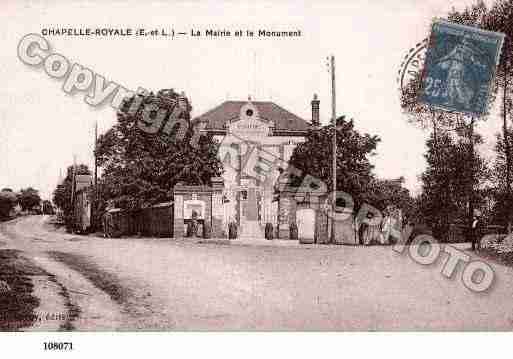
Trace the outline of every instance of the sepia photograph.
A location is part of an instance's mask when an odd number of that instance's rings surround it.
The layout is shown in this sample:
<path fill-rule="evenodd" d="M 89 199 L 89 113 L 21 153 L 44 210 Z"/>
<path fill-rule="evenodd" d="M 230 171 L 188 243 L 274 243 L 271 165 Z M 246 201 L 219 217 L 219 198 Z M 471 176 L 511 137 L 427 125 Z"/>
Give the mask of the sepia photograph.
<path fill-rule="evenodd" d="M 354 332 L 357 346 L 383 356 L 377 341 L 408 333 L 460 335 L 448 343 L 481 341 L 475 332 L 511 332 L 513 324 L 513 1 L 509 0 L 265 1 L 1 0 L 0 129 L 0 346 L 30 338 L 24 348 L 35 353 L 94 350 L 102 354 L 109 337 L 129 353 L 139 338 L 163 345 L 173 339 L 202 356 L 215 354 L 216 334 L 228 335 L 224 349 L 237 342 L 236 358 L 250 346 L 264 356 L 265 340 L 280 342 L 279 335 L 288 336 L 274 356 L 295 355 L 284 348 L 305 345 L 321 333 L 335 336 L 316 338 L 349 346 Z M 297 350 L 305 356 L 329 355 L 322 343 L 323 351 Z M 213 347 L 198 344 L 211 339 Z"/>

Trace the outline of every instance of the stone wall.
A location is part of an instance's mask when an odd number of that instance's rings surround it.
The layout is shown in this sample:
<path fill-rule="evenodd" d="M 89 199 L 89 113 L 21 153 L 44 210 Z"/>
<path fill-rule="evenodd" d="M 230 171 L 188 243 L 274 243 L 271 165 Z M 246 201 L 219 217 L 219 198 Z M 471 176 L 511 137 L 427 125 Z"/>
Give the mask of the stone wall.
<path fill-rule="evenodd" d="M 299 187 L 289 187 L 280 192 L 278 207 L 278 235 L 279 239 L 290 239 L 290 223 L 297 223 L 297 211 L 301 209 L 309 208 L 313 210 L 311 219 L 315 226 L 313 240 L 301 232 L 301 228 L 298 228 L 298 237 L 306 243 L 310 242 L 322 244 L 326 244 L 331 243 L 332 220 L 325 205 L 327 198 L 326 194 Z M 335 223 L 335 233 L 334 244 L 357 244 L 357 238 L 354 227 L 353 212 L 346 210 L 345 212 L 337 213 Z"/>
<path fill-rule="evenodd" d="M 200 213 L 201 225 L 208 226 L 211 230 L 211 237 L 217 238 L 221 238 L 226 236 L 223 230 L 223 206 L 222 201 L 223 181 L 219 178 L 212 178 L 212 186 L 190 186 L 178 184 L 174 188 L 174 223 L 173 225 L 175 238 L 180 238 L 186 236 L 186 228 L 187 224 L 190 220 L 190 208 L 187 206 L 193 207 L 196 212 Z M 199 233 L 201 236 L 203 233 Z"/>
<path fill-rule="evenodd" d="M 320 204 L 324 201 L 326 196 L 320 193 L 299 187 L 297 188 L 289 187 L 280 192 L 278 207 L 278 239 L 290 239 L 290 225 L 294 223 L 298 224 L 297 211 L 300 209 L 314 209 L 312 216 L 315 218 L 310 219 L 315 223 L 314 240 L 316 242 L 322 243 L 323 237 L 326 230 L 326 226 L 323 215 Z M 300 238 L 304 237 L 304 233 L 301 232 L 299 227 L 298 237 Z"/>

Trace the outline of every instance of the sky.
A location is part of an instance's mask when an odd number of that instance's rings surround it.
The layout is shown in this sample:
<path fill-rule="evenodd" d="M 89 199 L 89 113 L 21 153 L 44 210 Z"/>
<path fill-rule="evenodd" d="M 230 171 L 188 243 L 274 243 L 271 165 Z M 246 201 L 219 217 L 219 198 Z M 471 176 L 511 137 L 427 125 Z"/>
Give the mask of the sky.
<path fill-rule="evenodd" d="M 325 57 L 334 54 L 336 63 L 336 114 L 354 118 L 356 129 L 380 136 L 377 154 L 372 160 L 377 176 L 385 178 L 406 177 L 406 187 L 416 193 L 420 187 L 418 176 L 426 166 L 423 156 L 427 132 L 410 125 L 400 108 L 396 77 L 403 58 L 410 48 L 428 36 L 432 18 L 445 16 L 451 8 L 462 9 L 474 1 L 468 0 L 317 1 L 309 4 L 296 1 L 250 2 L 195 1 L 185 2 L 131 1 L 18 1 L 2 0 L 0 7 L 1 82 L 0 97 L 0 188 L 9 187 L 15 190 L 29 186 L 39 189 L 44 198 L 49 198 L 59 179 L 76 156 L 78 162 L 93 166 L 94 125 L 97 121 L 101 133 L 107 131 L 116 121 L 115 111 L 109 106 L 92 107 L 84 102 L 84 91 L 69 95 L 62 91 L 63 80 L 51 78 L 42 69 L 24 64 L 17 56 L 17 45 L 25 34 L 38 33 L 47 28 L 118 28 L 173 29 L 189 33 L 181 38 L 45 36 L 53 51 L 129 89 L 145 88 L 151 90 L 170 88 L 185 92 L 192 102 L 194 118 L 227 100 L 270 100 L 307 120 L 311 118 L 311 100 L 315 92 L 320 98 L 321 123 L 328 123 L 331 116 L 331 85 Z M 193 30 L 251 30 L 301 31 L 302 37 L 268 39 L 243 37 L 193 38 L 189 34 Z M 493 135 L 500 130 L 501 120 L 493 114 L 487 121 L 479 124 L 478 131 L 485 136 L 485 144 L 481 150 L 488 154 L 493 146 Z"/>

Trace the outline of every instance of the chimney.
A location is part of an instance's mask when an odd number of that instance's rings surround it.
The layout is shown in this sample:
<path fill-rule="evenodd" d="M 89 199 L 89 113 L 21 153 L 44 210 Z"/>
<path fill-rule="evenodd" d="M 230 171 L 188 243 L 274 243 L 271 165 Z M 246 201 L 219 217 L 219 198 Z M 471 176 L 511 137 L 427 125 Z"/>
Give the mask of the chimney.
<path fill-rule="evenodd" d="M 179 107 L 185 110 L 186 112 L 188 109 L 188 100 L 184 91 L 182 91 L 178 97 L 178 103 Z"/>
<path fill-rule="evenodd" d="M 316 127 L 320 126 L 320 121 L 319 108 L 320 102 L 318 99 L 318 98 L 317 94 L 314 94 L 313 99 L 311 102 L 312 112 L 312 118 L 311 122 L 312 126 Z"/>

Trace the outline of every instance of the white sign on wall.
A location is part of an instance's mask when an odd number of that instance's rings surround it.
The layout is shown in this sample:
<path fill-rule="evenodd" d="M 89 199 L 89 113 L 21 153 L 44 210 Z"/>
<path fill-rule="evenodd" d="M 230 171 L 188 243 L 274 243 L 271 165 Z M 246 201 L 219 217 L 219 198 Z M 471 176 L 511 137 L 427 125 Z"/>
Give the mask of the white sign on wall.
<path fill-rule="evenodd" d="M 188 201 L 184 201 L 184 219 L 192 219 L 192 213 L 195 212 L 198 214 L 197 219 L 205 219 L 205 209 L 206 205 L 204 201 L 198 200 L 186 200 Z"/>
<path fill-rule="evenodd" d="M 229 131 L 233 134 L 241 138 L 250 139 L 255 139 L 261 137 L 267 137 L 270 131 L 269 126 L 265 123 L 256 119 L 242 119 L 231 124 Z"/>

